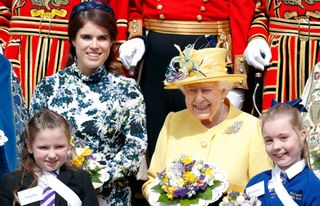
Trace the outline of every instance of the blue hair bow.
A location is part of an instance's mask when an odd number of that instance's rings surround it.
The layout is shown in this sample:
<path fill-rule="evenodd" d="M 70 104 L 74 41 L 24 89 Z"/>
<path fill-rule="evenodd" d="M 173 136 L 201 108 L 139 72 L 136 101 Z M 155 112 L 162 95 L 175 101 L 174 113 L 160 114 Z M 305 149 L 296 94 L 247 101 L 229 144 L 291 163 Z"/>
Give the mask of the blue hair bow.
<path fill-rule="evenodd" d="M 73 7 L 70 17 L 71 20 L 76 14 L 81 12 L 83 11 L 87 11 L 93 9 L 97 9 L 105 12 L 109 14 L 114 18 L 114 13 L 111 7 L 106 3 L 105 3 L 98 1 L 85 1 Z"/>
<path fill-rule="evenodd" d="M 308 112 L 304 105 L 299 103 L 303 101 L 302 100 L 301 98 L 297 98 L 297 99 L 283 103 L 275 101 L 277 100 L 272 99 L 271 107 L 275 106 L 276 105 L 282 104 L 286 104 L 292 107 L 298 108 L 297 109 L 301 112 Z"/>

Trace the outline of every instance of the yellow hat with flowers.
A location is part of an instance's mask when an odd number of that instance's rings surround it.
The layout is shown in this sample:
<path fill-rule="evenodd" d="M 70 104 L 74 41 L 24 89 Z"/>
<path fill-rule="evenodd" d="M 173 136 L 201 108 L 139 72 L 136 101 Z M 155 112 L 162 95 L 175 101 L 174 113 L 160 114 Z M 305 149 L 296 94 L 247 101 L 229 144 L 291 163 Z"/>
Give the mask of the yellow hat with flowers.
<path fill-rule="evenodd" d="M 203 82 L 222 81 L 230 81 L 235 82 L 246 79 L 246 76 L 242 74 L 228 74 L 226 66 L 226 55 L 227 51 L 223 48 L 206 48 L 198 50 L 194 49 L 194 44 L 189 44 L 182 52 L 178 45 L 174 45 L 179 51 L 179 55 L 172 58 L 169 65 L 165 75 L 166 77 L 165 82 L 164 80 L 165 89 L 178 89 L 183 85 Z"/>

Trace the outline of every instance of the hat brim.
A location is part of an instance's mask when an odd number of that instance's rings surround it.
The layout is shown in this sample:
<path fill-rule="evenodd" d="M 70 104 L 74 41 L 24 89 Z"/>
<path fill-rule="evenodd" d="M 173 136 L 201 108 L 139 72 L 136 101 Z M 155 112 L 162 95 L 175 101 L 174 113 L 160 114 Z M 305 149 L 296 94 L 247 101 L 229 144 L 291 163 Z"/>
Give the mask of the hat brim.
<path fill-rule="evenodd" d="M 200 77 L 193 78 L 189 78 L 191 77 L 182 80 L 171 83 L 165 83 L 165 89 L 178 89 L 182 87 L 184 85 L 198 83 L 212 82 L 221 81 L 231 81 L 233 82 L 242 81 L 246 80 L 246 76 L 242 74 L 227 74 L 227 75 L 211 77 L 207 77 L 199 78 Z"/>

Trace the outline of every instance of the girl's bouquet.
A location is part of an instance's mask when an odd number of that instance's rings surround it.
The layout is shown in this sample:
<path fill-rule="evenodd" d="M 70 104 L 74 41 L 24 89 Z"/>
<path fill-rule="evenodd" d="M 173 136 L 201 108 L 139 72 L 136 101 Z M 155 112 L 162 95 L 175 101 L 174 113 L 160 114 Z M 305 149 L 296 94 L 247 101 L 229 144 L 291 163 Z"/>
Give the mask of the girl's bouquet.
<path fill-rule="evenodd" d="M 71 154 L 71 165 L 75 168 L 80 169 L 84 169 L 88 172 L 92 182 L 95 189 L 99 189 L 105 182 L 109 180 L 109 176 L 104 165 L 101 165 L 96 159 L 90 148 L 86 146 L 84 142 L 80 140 L 75 140 L 72 137 L 71 142 L 72 149 Z"/>
<path fill-rule="evenodd" d="M 318 178 L 320 178 L 320 149 L 318 149 L 318 147 L 316 148 L 315 149 L 310 151 L 310 161 L 313 172 L 315 173 Z"/>
<path fill-rule="evenodd" d="M 312 151 L 310 151 L 311 158 L 310 156 L 310 159 L 311 163 L 314 168 L 315 169 L 316 169 L 320 170 L 320 149 L 316 149 Z"/>
<path fill-rule="evenodd" d="M 255 197 L 251 197 L 245 193 L 235 192 L 231 192 L 226 196 L 224 197 L 222 202 L 218 205 L 221 206 L 260 206 L 261 204 L 261 202 Z"/>
<path fill-rule="evenodd" d="M 200 160 L 196 160 L 189 156 L 183 155 L 171 163 L 159 174 L 156 180 L 157 185 L 152 188 L 153 192 L 160 194 L 156 204 L 157 205 L 179 205 L 183 206 L 196 205 L 207 205 L 218 200 L 227 189 L 228 185 L 226 174 L 216 166 L 211 164 L 207 164 Z"/>

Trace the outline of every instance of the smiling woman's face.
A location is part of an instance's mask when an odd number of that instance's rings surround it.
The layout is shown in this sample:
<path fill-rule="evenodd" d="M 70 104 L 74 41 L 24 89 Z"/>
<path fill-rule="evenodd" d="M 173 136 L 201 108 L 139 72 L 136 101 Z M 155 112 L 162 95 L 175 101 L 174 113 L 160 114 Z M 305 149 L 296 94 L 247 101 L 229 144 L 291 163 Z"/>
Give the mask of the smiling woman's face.
<path fill-rule="evenodd" d="M 110 50 L 113 43 L 111 38 L 107 29 L 97 25 L 89 21 L 79 30 L 76 36 L 75 40 L 72 41 L 73 46 L 75 47 L 77 60 L 77 65 L 84 75 L 89 75 L 97 69 L 101 65 L 106 61 L 110 53 Z"/>
<path fill-rule="evenodd" d="M 185 95 L 185 100 L 187 108 L 191 113 L 203 123 L 208 124 L 212 123 L 221 106 L 221 103 L 224 98 L 224 90 L 219 87 L 218 83 L 214 82 L 209 83 L 198 83 L 186 85 L 183 86 L 183 91 Z"/>

